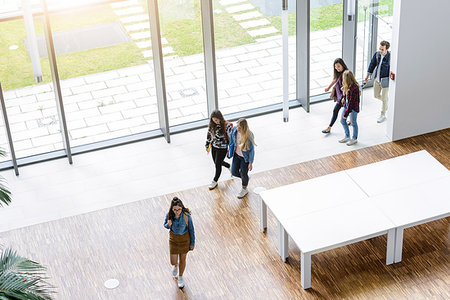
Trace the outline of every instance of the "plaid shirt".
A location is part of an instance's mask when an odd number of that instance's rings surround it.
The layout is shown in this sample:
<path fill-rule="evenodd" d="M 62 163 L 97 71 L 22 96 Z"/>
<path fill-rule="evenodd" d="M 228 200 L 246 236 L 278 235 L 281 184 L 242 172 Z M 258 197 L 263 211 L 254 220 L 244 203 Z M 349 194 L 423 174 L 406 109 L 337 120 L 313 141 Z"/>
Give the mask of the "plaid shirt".
<path fill-rule="evenodd" d="M 348 91 L 346 97 L 346 105 L 344 114 L 344 118 L 347 118 L 350 112 L 355 111 L 355 112 L 359 112 L 360 97 L 360 92 L 359 88 L 357 84 L 353 84 Z"/>

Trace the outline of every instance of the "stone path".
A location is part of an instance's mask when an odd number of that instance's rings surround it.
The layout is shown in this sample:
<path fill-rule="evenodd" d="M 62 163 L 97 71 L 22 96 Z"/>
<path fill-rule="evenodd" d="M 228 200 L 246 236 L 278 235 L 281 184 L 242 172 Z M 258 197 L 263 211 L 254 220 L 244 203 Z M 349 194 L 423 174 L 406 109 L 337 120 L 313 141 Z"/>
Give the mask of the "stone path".
<path fill-rule="evenodd" d="M 63 95 L 71 145 L 76 146 L 155 129 L 159 128 L 153 68 L 151 63 L 144 65 L 73 78 L 61 81 Z M 281 35 L 277 35 L 259 38 L 256 43 L 225 49 L 221 49 L 216 51 L 218 82 L 219 107 L 225 114 L 282 102 L 282 48 Z M 9 91 L 4 92 L 17 158 L 63 149 L 52 84 L 46 83 Z M 176 56 L 164 62 L 170 124 L 175 125 L 207 118 L 205 78 L 203 54 L 181 57 Z M 333 60 L 341 55 L 341 27 L 311 32 L 311 95 L 320 94 L 331 81 Z M 142 50 L 145 57 L 151 57 L 151 43 L 149 39 L 148 18 L 138 1 L 131 0 L 112 4 L 130 35 L 135 38 L 136 43 Z M 252 31 L 252 25 L 261 24 L 258 30 L 272 28 L 257 10 L 250 9 L 248 1 L 232 0 L 222 0 L 223 4 L 232 9 L 232 16 L 239 21 L 242 27 Z M 289 82 L 291 98 L 295 98 L 295 36 L 289 36 L 289 49 L 290 71 Z M 361 77 L 362 42 L 358 41 L 357 66 L 356 78 Z M 390 28 L 380 22 L 379 36 L 390 40 Z M 0 147 L 7 149 L 5 130 L 0 130 Z M 172 53 L 168 42 L 163 39 L 167 53 Z M 1 160 L 9 160 L 9 155 Z"/>

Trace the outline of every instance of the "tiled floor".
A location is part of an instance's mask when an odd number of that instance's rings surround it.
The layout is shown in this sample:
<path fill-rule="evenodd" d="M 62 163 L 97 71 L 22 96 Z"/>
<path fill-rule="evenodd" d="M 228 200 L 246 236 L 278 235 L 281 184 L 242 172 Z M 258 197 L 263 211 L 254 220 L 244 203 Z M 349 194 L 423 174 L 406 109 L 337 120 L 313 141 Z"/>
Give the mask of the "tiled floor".
<path fill-rule="evenodd" d="M 12 170 L 1 171 L 0 175 L 4 177 L 13 194 L 13 203 L 8 207 L 0 208 L 0 232 L 12 229 L 70 216 L 194 187 L 209 184 L 213 176 L 213 165 L 211 159 L 204 150 L 206 128 L 179 134 L 173 135 L 169 145 L 161 138 L 79 155 L 73 157 L 74 164 L 70 166 L 65 158 L 27 166 L 20 168 L 20 176 L 16 177 Z M 254 133 L 257 146 L 253 173 L 271 169 L 351 150 L 387 142 L 386 123 L 378 124 L 376 120 L 380 107 L 379 101 L 372 98 L 372 89 L 364 91 L 363 106 L 358 118 L 360 136 L 358 145 L 350 147 L 336 141 L 343 136 L 343 130 L 338 121 L 334 126 L 331 134 L 326 136 L 320 132 L 328 125 L 334 103 L 328 102 L 313 105 L 309 114 L 299 107 L 290 111 L 289 122 L 284 123 L 280 112 L 249 119 L 249 126 Z M 230 173 L 225 169 L 220 180 L 230 180 Z M 255 187 L 250 180 L 249 188 L 251 192 Z"/>

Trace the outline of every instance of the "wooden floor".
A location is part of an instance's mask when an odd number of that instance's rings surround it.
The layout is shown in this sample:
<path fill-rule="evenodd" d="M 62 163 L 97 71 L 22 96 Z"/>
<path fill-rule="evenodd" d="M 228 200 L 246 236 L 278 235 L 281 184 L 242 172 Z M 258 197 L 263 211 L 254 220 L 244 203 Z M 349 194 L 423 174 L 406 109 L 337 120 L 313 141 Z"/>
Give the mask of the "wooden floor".
<path fill-rule="evenodd" d="M 269 211 L 268 217 L 269 227 L 267 234 L 259 231 L 259 197 L 253 193 L 243 200 L 234 198 L 240 187 L 239 179 L 219 183 L 219 188 L 210 192 L 205 186 L 176 193 L 12 231 L 0 234 L 0 244 L 12 246 L 22 254 L 47 266 L 50 280 L 57 288 L 56 299 L 310 299 L 450 299 L 450 218 L 432 222 L 405 230 L 403 260 L 397 264 L 385 266 L 385 237 L 379 237 L 312 256 L 312 288 L 304 291 L 300 285 L 300 253 L 295 243 L 289 243 L 289 263 L 283 263 L 277 253 L 276 221 Z M 252 175 L 249 189 L 259 186 L 271 188 L 379 161 L 425 149 L 450 170 L 450 129 L 395 142 L 388 143 Z M 182 293 L 172 278 L 168 258 L 168 231 L 162 227 L 164 215 L 174 194 L 180 197 L 191 210 L 196 230 L 196 249 L 188 255 L 188 265 L 185 274 L 186 287 Z M 107 291 L 102 284 L 109 278 L 120 279 L 120 287 Z M 336 191 L 336 197 L 346 197 L 340 191 Z"/>

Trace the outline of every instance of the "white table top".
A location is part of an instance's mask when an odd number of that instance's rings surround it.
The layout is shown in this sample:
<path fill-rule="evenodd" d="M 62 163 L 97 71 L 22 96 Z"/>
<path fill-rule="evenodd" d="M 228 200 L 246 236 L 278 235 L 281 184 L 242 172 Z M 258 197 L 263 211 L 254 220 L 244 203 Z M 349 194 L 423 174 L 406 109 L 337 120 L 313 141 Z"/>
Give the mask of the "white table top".
<path fill-rule="evenodd" d="M 413 225 L 422 221 L 445 215 L 450 213 L 450 174 L 449 176 L 395 191 L 369 198 L 396 226 L 404 226 Z"/>
<path fill-rule="evenodd" d="M 277 218 L 278 220 L 283 221 L 290 218 L 318 211 L 331 207 L 340 205 L 347 202 L 353 202 L 367 198 L 366 195 L 344 171 L 335 173 L 292 184 L 261 192 L 260 195 L 266 204 Z"/>
<path fill-rule="evenodd" d="M 345 244 L 351 241 L 386 231 L 396 226 L 368 199 L 347 203 L 337 207 L 330 208 L 294 218 L 288 220 L 284 220 L 283 225 L 287 232 L 295 242 L 302 252 L 310 252 L 321 251 L 334 248 Z"/>
<path fill-rule="evenodd" d="M 368 196 L 373 196 L 415 185 L 421 183 L 431 180 L 441 178 L 449 175 L 450 171 L 426 151 L 422 150 L 417 152 L 355 168 L 351 169 L 345 171 L 361 188 Z"/>

